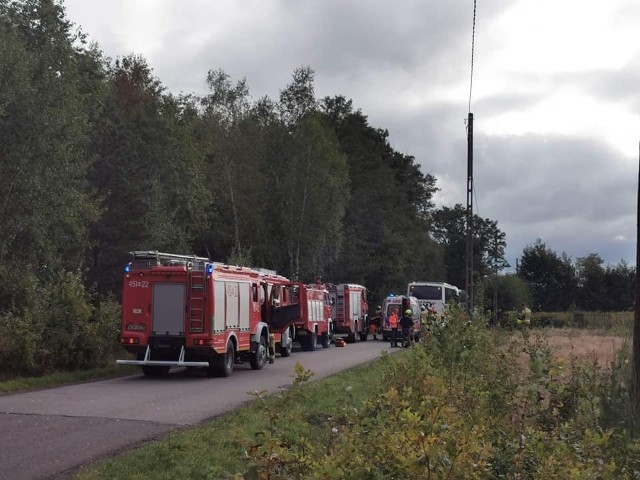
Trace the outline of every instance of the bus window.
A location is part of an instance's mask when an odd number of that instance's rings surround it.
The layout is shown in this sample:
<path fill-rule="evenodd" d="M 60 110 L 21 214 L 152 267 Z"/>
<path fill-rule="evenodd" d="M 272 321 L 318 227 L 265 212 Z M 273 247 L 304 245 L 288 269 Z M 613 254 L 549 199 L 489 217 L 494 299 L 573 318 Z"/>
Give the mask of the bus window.
<path fill-rule="evenodd" d="M 409 290 L 409 294 L 415 297 L 420 300 L 443 300 L 443 294 L 441 286 L 424 285 L 412 285 Z"/>

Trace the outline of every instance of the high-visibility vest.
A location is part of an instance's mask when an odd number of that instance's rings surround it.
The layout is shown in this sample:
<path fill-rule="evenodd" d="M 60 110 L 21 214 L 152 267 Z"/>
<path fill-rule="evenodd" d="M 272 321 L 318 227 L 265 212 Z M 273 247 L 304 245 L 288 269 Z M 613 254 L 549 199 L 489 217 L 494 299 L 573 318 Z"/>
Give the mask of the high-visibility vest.
<path fill-rule="evenodd" d="M 389 318 L 389 322 L 390 328 L 397 328 L 398 326 L 398 318 L 397 314 L 394 313 L 393 312 Z"/>

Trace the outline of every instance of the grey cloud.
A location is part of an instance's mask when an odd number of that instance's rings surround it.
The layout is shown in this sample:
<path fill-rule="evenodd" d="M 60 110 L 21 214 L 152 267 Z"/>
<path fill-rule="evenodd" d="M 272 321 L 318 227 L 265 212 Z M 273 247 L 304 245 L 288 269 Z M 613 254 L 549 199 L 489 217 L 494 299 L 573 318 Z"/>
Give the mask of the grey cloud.
<path fill-rule="evenodd" d="M 610 263 L 619 261 L 612 252 L 621 252 L 629 260 L 629 224 L 634 223 L 636 187 L 635 172 L 629 170 L 624 158 L 606 145 L 586 138 L 548 137 L 530 135 L 518 137 L 495 137 L 479 138 L 477 142 L 487 145 L 475 163 L 475 185 L 482 210 L 480 214 L 498 221 L 499 225 L 507 234 L 507 242 L 519 251 L 538 237 L 558 244 L 560 248 L 572 255 L 586 255 L 593 252 L 601 253 Z M 627 240 L 615 240 L 622 236 Z"/>
<path fill-rule="evenodd" d="M 343 94 L 367 115 L 372 126 L 389 130 L 392 147 L 415 158 L 424 172 L 435 175 L 442 190 L 438 195 L 439 204 L 466 203 L 466 95 L 454 102 L 405 101 L 408 95 L 429 94 L 433 85 L 466 84 L 470 73 L 472 2 L 443 2 L 439 0 L 352 0 L 348 2 L 341 0 L 248 0 L 244 2 L 179 1 L 159 4 L 157 14 L 170 19 L 160 41 L 162 48 L 147 60 L 162 83 L 173 92 L 204 93 L 207 70 L 222 68 L 236 80 L 246 76 L 253 98 L 268 95 L 275 99 L 297 66 L 310 65 L 316 72 L 316 96 Z M 550 136 L 483 136 L 481 127 L 483 119 L 499 113 L 527 110 L 544 97 L 504 90 L 500 95 L 475 101 L 476 135 L 474 140 L 475 184 L 474 206 L 478 215 L 496 220 L 506 234 L 511 265 L 524 247 L 540 237 L 556 252 L 567 251 L 573 258 L 597 251 L 610 263 L 625 258 L 634 264 L 635 195 L 637 171 L 629 172 L 630 161 L 604 144 L 589 138 Z M 565 86 L 640 110 L 640 54 L 621 70 L 537 75 L 513 72 L 503 79 L 507 85 L 522 84 L 543 95 Z M 514 5 L 498 0 L 478 2 L 476 61 L 480 64 L 504 39 L 488 38 L 495 20 Z M 117 13 L 107 13 L 112 4 L 103 1 L 99 32 L 85 27 L 111 56 L 126 54 L 112 24 L 104 21 Z M 629 2 L 626 8 L 635 9 L 632 16 L 620 16 L 615 22 L 624 22 L 639 15 L 637 4 Z M 66 0 L 70 4 L 82 5 L 78 0 Z"/>

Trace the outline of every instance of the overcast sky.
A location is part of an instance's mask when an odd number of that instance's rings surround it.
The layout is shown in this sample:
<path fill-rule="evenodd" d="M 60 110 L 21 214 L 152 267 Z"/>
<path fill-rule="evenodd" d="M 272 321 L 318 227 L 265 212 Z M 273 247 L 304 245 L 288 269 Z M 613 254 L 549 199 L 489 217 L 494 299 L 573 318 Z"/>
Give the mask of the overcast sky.
<path fill-rule="evenodd" d="M 440 191 L 435 199 L 438 205 L 466 204 L 467 147 L 465 122 L 470 108 L 474 116 L 474 213 L 496 221 L 507 237 L 507 259 L 513 266 L 525 247 L 540 237 L 550 249 L 574 259 L 598 252 L 609 266 L 624 260 L 635 266 L 637 182 L 640 133 L 640 0 L 478 0 L 472 90 L 471 79 L 472 0 L 64 0 L 68 19 L 78 25 L 112 59 L 133 53 L 144 56 L 163 85 L 171 92 L 206 94 L 205 76 L 210 69 L 223 69 L 235 80 L 246 77 L 254 99 L 267 95 L 275 99 L 299 66 L 308 65 L 316 71 L 316 97 L 344 95 L 369 118 L 372 127 L 388 129 L 393 148 L 415 157 L 425 173 L 435 174 Z"/>

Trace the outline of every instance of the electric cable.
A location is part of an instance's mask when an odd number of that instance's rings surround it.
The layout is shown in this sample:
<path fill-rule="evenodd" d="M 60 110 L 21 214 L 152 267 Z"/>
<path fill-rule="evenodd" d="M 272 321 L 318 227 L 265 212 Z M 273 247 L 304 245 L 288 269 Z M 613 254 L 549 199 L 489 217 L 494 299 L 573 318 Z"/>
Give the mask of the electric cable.
<path fill-rule="evenodd" d="M 475 28 L 476 20 L 477 0 L 474 0 L 473 5 L 473 25 L 472 30 L 471 53 L 470 79 L 469 97 L 468 110 L 469 114 L 471 111 L 471 103 L 473 83 L 474 56 L 475 42 Z"/>

